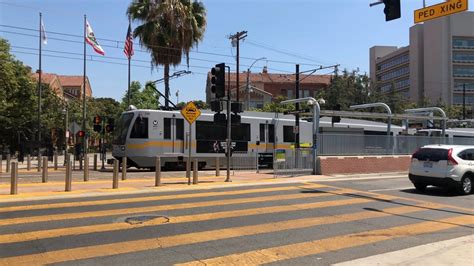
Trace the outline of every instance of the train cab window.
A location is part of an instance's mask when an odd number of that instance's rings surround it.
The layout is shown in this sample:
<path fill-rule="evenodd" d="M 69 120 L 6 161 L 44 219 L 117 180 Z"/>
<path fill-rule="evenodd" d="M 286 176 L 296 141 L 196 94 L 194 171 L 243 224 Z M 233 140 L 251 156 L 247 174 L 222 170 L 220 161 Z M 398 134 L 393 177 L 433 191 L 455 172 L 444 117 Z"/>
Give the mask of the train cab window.
<path fill-rule="evenodd" d="M 295 135 L 293 131 L 294 126 L 283 126 L 283 141 L 286 142 L 295 142 Z"/>
<path fill-rule="evenodd" d="M 163 130 L 164 135 L 164 139 L 171 139 L 171 119 L 169 118 L 164 118 L 164 132 Z"/>
<path fill-rule="evenodd" d="M 231 134 L 233 142 L 234 141 L 250 141 L 250 134 L 251 136 L 250 128 L 250 124 L 241 123 L 240 125 L 232 125 Z"/>
<path fill-rule="evenodd" d="M 275 128 L 273 124 L 269 124 L 268 127 L 268 133 L 269 143 L 275 143 Z"/>
<path fill-rule="evenodd" d="M 176 119 L 176 139 L 179 140 L 184 140 L 184 119 Z"/>
<path fill-rule="evenodd" d="M 260 131 L 259 135 L 260 133 L 260 140 L 261 142 L 265 142 L 265 124 L 260 124 L 259 133 Z"/>
<path fill-rule="evenodd" d="M 144 138 L 148 138 L 148 118 L 139 116 L 140 117 L 137 117 L 131 131 L 130 138 L 139 138 L 143 139 Z"/>

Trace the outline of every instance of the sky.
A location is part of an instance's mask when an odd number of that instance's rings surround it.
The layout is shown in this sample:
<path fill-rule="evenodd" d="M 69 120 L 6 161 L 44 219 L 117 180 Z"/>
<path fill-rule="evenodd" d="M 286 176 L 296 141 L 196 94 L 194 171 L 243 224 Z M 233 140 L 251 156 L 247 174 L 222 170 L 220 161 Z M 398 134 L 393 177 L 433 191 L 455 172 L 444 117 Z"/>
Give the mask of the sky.
<path fill-rule="evenodd" d="M 234 71 L 236 50 L 232 47 L 228 36 L 239 31 L 247 31 L 247 37 L 240 44 L 240 71 L 245 71 L 257 58 L 266 57 L 254 64 L 251 71 L 260 73 L 264 65 L 273 73 L 295 73 L 295 64 L 300 64 L 300 71 L 336 64 L 340 64 L 340 69 L 357 70 L 362 74 L 369 72 L 369 48 L 375 45 L 407 46 L 409 38 L 409 27 L 414 26 L 413 11 L 423 7 L 423 0 L 402 0 L 402 18 L 386 23 L 382 4 L 370 8 L 368 4 L 377 0 L 203 0 L 207 13 L 207 27 L 203 41 L 190 52 L 189 70 L 193 73 L 170 81 L 172 100 L 176 101 L 175 93 L 179 90 L 179 101 L 205 100 L 206 73 L 216 64 L 224 62 Z M 97 54 L 87 45 L 87 72 L 92 88 L 94 97 L 110 97 L 120 101 L 127 89 L 127 60 L 122 50 L 128 25 L 126 10 L 131 0 L 0 0 L 0 37 L 7 39 L 15 56 L 34 70 L 38 69 L 38 40 L 39 12 L 42 12 L 48 39 L 47 45 L 43 45 L 42 72 L 66 75 L 83 75 L 83 19 L 85 15 L 105 53 L 104 57 Z M 150 80 L 163 78 L 163 67 L 150 69 L 150 55 L 135 41 L 135 54 L 132 59 L 131 78 L 144 84 Z M 188 70 L 184 57 L 181 65 L 171 69 L 171 73 L 182 70 Z M 427 6 L 437 4 L 443 0 L 426 0 Z M 326 74 L 332 70 L 321 70 L 316 74 Z M 163 84 L 159 84 L 158 89 L 163 92 Z"/>

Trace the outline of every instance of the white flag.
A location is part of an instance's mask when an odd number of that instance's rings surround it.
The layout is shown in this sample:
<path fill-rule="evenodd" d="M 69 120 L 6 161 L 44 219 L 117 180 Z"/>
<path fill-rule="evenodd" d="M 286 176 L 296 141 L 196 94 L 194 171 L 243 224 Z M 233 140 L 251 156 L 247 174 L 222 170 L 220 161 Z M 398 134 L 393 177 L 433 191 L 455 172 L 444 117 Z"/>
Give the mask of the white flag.
<path fill-rule="evenodd" d="M 105 53 L 104 51 L 98 42 L 94 34 L 92 29 L 87 20 L 86 21 L 86 42 L 92 46 L 95 52 L 100 53 L 98 54 L 104 55 Z"/>
<path fill-rule="evenodd" d="M 41 19 L 41 39 L 43 44 L 46 45 L 47 43 L 47 38 L 45 29 L 44 24 L 42 18 Z"/>

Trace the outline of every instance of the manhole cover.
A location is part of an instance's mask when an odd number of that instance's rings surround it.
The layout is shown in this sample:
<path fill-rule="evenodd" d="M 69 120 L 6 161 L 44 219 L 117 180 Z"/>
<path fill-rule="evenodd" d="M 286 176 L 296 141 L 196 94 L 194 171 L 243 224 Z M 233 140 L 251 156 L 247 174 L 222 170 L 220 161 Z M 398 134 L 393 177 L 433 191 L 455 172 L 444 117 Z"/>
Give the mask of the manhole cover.
<path fill-rule="evenodd" d="M 140 215 L 142 216 L 137 216 L 129 217 L 125 218 L 124 222 L 128 223 L 132 225 L 138 225 L 148 223 L 158 224 L 163 223 L 167 223 L 169 222 L 169 218 L 165 216 L 153 215 Z"/>

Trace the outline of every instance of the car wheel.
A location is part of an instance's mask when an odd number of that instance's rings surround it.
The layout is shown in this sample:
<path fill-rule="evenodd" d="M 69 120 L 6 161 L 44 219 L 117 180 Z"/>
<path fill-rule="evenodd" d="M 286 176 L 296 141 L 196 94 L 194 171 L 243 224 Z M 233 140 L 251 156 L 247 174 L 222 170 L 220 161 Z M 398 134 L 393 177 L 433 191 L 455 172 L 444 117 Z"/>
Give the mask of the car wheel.
<path fill-rule="evenodd" d="M 461 180 L 461 182 L 458 189 L 461 194 L 466 195 L 472 193 L 472 178 L 468 176 L 464 176 Z"/>
<path fill-rule="evenodd" d="M 426 184 L 422 183 L 414 183 L 414 185 L 416 189 L 416 190 L 421 191 L 425 191 L 425 190 L 427 186 Z"/>

